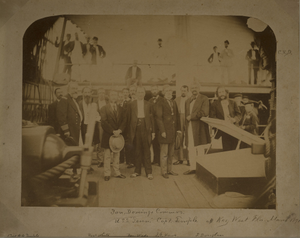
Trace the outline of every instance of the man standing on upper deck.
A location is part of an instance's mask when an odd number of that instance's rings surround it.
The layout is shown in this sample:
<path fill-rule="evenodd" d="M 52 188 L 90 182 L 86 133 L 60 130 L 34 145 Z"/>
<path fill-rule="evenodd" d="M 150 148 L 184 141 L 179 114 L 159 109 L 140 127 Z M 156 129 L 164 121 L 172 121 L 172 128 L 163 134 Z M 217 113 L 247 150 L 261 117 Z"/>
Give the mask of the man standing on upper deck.
<path fill-rule="evenodd" d="M 144 100 L 145 93 L 145 89 L 142 87 L 138 87 L 136 94 L 137 100 L 135 100 L 128 105 L 127 113 L 128 119 L 128 142 L 134 147 L 136 159 L 135 170 L 131 177 L 136 177 L 141 175 L 141 167 L 143 162 L 145 168 L 146 176 L 151 180 L 153 179 L 151 163 L 150 154 L 150 148 L 151 140 L 155 137 L 154 130 L 154 125 L 151 107 L 150 103 Z"/>
<path fill-rule="evenodd" d="M 102 59 L 106 57 L 106 53 L 103 48 L 102 46 L 98 45 L 98 39 L 97 37 L 93 37 L 92 40 L 92 44 L 90 48 L 91 55 L 92 71 L 92 80 L 94 81 L 98 81 L 100 77 L 101 80 L 102 74 L 101 76 L 103 69 L 104 71 L 103 66 Z"/>
<path fill-rule="evenodd" d="M 188 149 L 190 164 L 190 169 L 183 174 L 185 175 L 194 174 L 196 170 L 196 156 L 198 150 L 198 155 L 204 154 L 204 149 L 202 145 L 205 145 L 211 142 L 208 125 L 200 119 L 203 117 L 207 117 L 209 114 L 209 100 L 207 96 L 200 94 L 200 85 L 194 81 L 190 88 L 192 95 L 190 98 L 186 100 L 185 107 L 186 124 L 185 135 L 185 142 Z"/>
<path fill-rule="evenodd" d="M 71 46 L 70 44 L 71 34 L 66 34 L 66 40 L 62 42 L 61 50 L 60 55 L 60 56 L 64 61 L 64 66 L 63 73 L 67 73 L 67 74 L 71 75 L 72 67 L 72 63 L 71 58 L 69 54 L 72 50 L 70 46 Z M 56 36 L 55 47 L 59 47 L 58 38 Z"/>
<path fill-rule="evenodd" d="M 229 99 L 229 91 L 224 87 L 219 87 L 217 88 L 216 93 L 218 100 L 216 100 L 212 103 L 210 113 L 210 117 L 220 119 L 236 125 L 238 124 L 240 120 L 241 114 L 240 110 L 235 101 Z M 224 132 L 219 130 L 217 135 L 216 138 L 218 138 L 222 135 L 222 141 L 223 151 L 235 150 L 238 142 L 238 140 L 230 135 Z"/>
<path fill-rule="evenodd" d="M 251 77 L 252 71 L 253 69 L 254 83 L 255 84 L 257 84 L 257 79 L 259 67 L 260 57 L 260 55 L 257 49 L 255 49 L 255 42 L 251 42 L 251 49 L 247 51 L 246 58 L 246 59 L 248 62 L 248 84 L 251 85 Z"/>
<path fill-rule="evenodd" d="M 219 58 L 221 61 L 221 65 L 222 73 L 221 77 L 222 81 L 223 84 L 227 84 L 231 82 L 231 74 L 233 63 L 232 59 L 234 56 L 233 50 L 229 49 L 229 42 L 227 39 L 225 42 L 224 40 L 225 49 L 220 53 Z M 225 81 L 225 73 L 227 73 L 227 78 Z"/>

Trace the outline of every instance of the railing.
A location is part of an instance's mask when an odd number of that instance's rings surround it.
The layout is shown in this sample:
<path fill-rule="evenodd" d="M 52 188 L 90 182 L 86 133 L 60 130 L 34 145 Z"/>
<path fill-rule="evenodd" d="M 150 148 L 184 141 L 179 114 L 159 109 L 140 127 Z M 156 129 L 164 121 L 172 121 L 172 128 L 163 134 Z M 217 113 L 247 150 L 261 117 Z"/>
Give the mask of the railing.
<path fill-rule="evenodd" d="M 22 115 L 22 120 L 26 120 L 40 124 L 45 124 L 47 123 L 48 113 L 48 105 L 53 101 L 52 87 L 49 85 L 38 84 L 30 82 L 24 82 L 23 85 L 23 92 Z"/>

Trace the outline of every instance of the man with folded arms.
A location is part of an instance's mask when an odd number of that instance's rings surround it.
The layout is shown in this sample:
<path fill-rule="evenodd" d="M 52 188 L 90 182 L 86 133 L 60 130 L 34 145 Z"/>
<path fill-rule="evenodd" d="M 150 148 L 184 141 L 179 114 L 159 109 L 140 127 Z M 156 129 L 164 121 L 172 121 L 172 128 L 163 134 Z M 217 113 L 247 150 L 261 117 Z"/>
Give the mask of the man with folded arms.
<path fill-rule="evenodd" d="M 111 158 L 110 153 L 111 155 L 111 150 L 109 144 L 109 140 L 111 136 L 119 136 L 124 130 L 126 126 L 126 117 L 124 111 L 117 103 L 118 95 L 117 91 L 111 90 L 109 94 L 109 103 L 104 106 L 100 109 L 101 124 L 103 131 L 102 139 L 101 143 L 101 147 L 104 148 L 104 180 L 107 181 L 110 179 L 111 171 L 110 166 Z M 120 173 L 119 168 L 119 160 L 120 152 L 113 152 L 113 156 L 112 160 L 114 173 L 115 173 L 115 177 L 125 179 L 126 177 Z"/>
<path fill-rule="evenodd" d="M 135 159 L 136 157 L 135 166 L 135 172 L 130 176 L 134 178 L 141 175 L 141 167 L 142 163 L 144 164 L 146 175 L 150 181 L 153 179 L 151 162 L 150 155 L 150 149 L 151 141 L 154 137 L 154 125 L 151 107 L 150 103 L 144 100 L 145 94 L 145 89 L 139 85 L 136 92 L 136 99 L 129 104 L 127 109 L 128 125 L 127 131 L 128 141 L 129 144 L 132 145 L 135 151 Z"/>
<path fill-rule="evenodd" d="M 207 117 L 209 114 L 209 100 L 207 96 L 200 94 L 200 85 L 194 81 L 190 88 L 192 95 L 186 102 L 185 109 L 186 120 L 185 141 L 186 145 L 188 149 L 190 164 L 190 170 L 184 172 L 184 175 L 193 174 L 196 172 L 196 162 L 197 150 L 199 155 L 204 154 L 204 150 L 203 145 L 210 143 L 210 135 L 208 125 L 204 122 L 200 120 L 203 117 Z"/>
<path fill-rule="evenodd" d="M 163 92 L 164 96 L 161 100 L 156 106 L 156 110 L 155 117 L 158 128 L 159 133 L 157 133 L 158 139 L 160 146 L 160 163 L 162 175 L 165 179 L 169 178 L 169 175 L 179 175 L 172 171 L 172 161 L 174 154 L 174 146 L 176 138 L 176 133 L 181 133 L 180 126 L 180 120 L 177 106 L 175 101 L 172 100 L 172 88 L 168 85 L 164 87 Z"/>

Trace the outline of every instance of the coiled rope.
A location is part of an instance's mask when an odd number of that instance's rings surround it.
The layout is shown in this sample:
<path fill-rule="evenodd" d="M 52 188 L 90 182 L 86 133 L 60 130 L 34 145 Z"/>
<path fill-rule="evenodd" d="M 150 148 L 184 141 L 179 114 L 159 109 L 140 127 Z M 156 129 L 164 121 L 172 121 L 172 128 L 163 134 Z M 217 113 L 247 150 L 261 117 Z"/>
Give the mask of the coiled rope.
<path fill-rule="evenodd" d="M 73 165 L 78 162 L 79 158 L 80 158 L 79 155 L 74 155 L 67 160 L 56 166 L 38 175 L 32 178 L 35 182 L 41 182 L 62 174 L 65 170 L 69 168 Z"/>

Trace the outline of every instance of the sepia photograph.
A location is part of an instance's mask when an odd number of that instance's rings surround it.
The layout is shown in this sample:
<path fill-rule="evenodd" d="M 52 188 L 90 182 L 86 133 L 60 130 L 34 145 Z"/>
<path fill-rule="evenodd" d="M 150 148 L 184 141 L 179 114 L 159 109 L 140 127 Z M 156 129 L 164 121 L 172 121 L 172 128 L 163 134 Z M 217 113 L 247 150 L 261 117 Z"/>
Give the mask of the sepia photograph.
<path fill-rule="evenodd" d="M 0 236 L 9 237 L 75 236 L 90 237 L 126 236 L 145 237 L 227 237 L 250 236 L 274 237 L 299 235 L 299 120 L 299 55 L 298 40 L 299 26 L 294 20 L 299 20 L 298 1 L 284 0 L 286 5 L 275 0 L 268 0 L 264 3 L 250 0 L 239 4 L 236 0 L 218 1 L 190 1 L 186 4 L 179 0 L 172 6 L 171 1 L 145 1 L 140 5 L 133 1 L 115 3 L 76 0 L 77 4 L 69 5 L 67 0 L 57 5 L 53 2 L 28 0 L 14 5 L 16 15 L 0 26 L 2 56 L 1 65 L 3 115 L 3 151 L 0 167 L 0 214 L 0 224 Z M 280 13 L 286 17 L 286 22 L 273 18 Z M 44 227 L 43 222 L 50 223 L 49 228 Z"/>
<path fill-rule="evenodd" d="M 31 24 L 24 34 L 23 43 L 22 162 L 22 206 L 75 206 L 173 208 L 243 208 L 276 209 L 276 39 L 274 33 L 267 24 L 255 18 L 238 16 L 107 16 L 65 15 L 41 19 Z"/>

